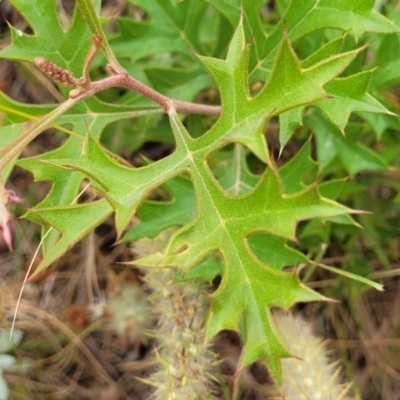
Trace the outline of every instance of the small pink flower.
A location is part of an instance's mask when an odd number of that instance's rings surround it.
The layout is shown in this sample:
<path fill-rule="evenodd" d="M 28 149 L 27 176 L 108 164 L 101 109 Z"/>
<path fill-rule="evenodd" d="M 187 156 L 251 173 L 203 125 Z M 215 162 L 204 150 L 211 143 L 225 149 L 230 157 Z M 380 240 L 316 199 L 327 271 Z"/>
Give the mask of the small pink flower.
<path fill-rule="evenodd" d="M 12 241 L 10 225 L 11 219 L 12 217 L 8 209 L 8 205 L 12 202 L 16 203 L 20 203 L 25 200 L 19 198 L 12 190 L 7 190 L 3 187 L 0 187 L 0 230 L 3 236 L 5 242 L 9 250 L 12 251 Z"/>

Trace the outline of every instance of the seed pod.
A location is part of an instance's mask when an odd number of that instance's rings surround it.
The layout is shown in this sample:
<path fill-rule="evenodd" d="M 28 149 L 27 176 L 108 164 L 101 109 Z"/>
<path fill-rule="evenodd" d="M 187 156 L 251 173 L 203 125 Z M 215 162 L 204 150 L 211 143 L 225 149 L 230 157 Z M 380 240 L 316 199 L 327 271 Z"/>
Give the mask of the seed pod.
<path fill-rule="evenodd" d="M 52 62 L 42 57 L 36 57 L 34 61 L 35 66 L 48 77 L 54 81 L 59 82 L 63 85 L 75 87 L 79 84 L 79 80 L 74 77 L 73 73 L 67 70 L 61 68 L 56 65 Z"/>

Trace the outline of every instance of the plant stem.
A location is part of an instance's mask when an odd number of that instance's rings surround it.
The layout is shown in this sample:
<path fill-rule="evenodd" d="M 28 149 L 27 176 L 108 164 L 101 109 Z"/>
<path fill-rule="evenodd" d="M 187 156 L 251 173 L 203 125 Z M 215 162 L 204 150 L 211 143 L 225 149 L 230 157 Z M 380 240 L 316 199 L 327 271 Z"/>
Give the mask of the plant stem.
<path fill-rule="evenodd" d="M 102 37 L 101 45 L 108 61 L 112 66 L 114 70 L 122 72 L 123 69 L 116 58 L 110 46 L 104 33 L 91 0 L 76 0 L 76 3 L 81 13 L 93 35 Z"/>
<path fill-rule="evenodd" d="M 144 84 L 131 77 L 127 73 L 117 60 L 108 42 L 95 11 L 91 0 L 76 0 L 77 5 L 81 12 L 89 28 L 93 34 L 93 40 L 95 45 L 95 49 L 91 48 L 92 56 L 88 55 L 85 63 L 83 76 L 85 84 L 81 89 L 70 93 L 71 98 L 79 97 L 81 100 L 91 96 L 99 91 L 116 86 L 121 86 L 129 89 L 141 94 L 157 103 L 166 111 L 173 105 L 178 113 L 187 114 L 219 115 L 221 112 L 221 106 L 212 106 L 180 101 L 171 99 L 161 94 Z M 93 82 L 89 85 L 86 84 L 89 80 L 88 73 L 88 68 L 96 52 L 101 45 L 108 61 L 107 69 L 113 76 L 97 82 Z"/>
<path fill-rule="evenodd" d="M 76 98 L 71 98 L 60 104 L 57 108 L 34 123 L 27 131 L 23 132 L 5 146 L 0 151 L 0 171 L 16 156 L 37 136 L 51 125 L 54 121 L 79 102 L 80 99 Z"/>
<path fill-rule="evenodd" d="M 171 99 L 163 95 L 139 81 L 133 78 L 125 71 L 121 72 L 117 72 L 111 68 L 107 69 L 113 74 L 112 76 L 99 81 L 92 82 L 83 88 L 78 89 L 71 91 L 70 96 L 72 98 L 82 100 L 92 96 L 96 93 L 113 87 L 124 87 L 140 94 L 152 100 L 158 104 L 166 111 L 173 105 L 178 113 L 186 114 L 191 113 L 195 114 L 214 115 L 219 115 L 221 112 L 221 107 L 187 102 Z"/>

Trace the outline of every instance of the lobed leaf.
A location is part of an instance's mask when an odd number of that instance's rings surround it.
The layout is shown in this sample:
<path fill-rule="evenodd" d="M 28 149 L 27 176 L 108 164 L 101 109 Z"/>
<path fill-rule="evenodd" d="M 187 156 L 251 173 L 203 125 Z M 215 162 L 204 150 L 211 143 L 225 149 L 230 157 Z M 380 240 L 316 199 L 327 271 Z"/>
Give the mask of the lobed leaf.
<path fill-rule="evenodd" d="M 104 103 L 96 99 L 90 100 L 72 109 L 57 120 L 61 124 L 68 123 L 73 125 L 75 131 L 81 134 L 81 138 L 71 137 L 60 147 L 47 153 L 35 157 L 18 160 L 19 165 L 33 173 L 35 180 L 48 180 L 52 182 L 52 187 L 44 199 L 25 215 L 26 218 L 39 222 L 34 215 L 41 210 L 51 207 L 68 207 L 75 201 L 84 178 L 84 174 L 74 171 L 68 171 L 56 167 L 54 160 L 63 159 L 70 159 L 73 164 L 77 163 L 79 159 L 85 156 L 84 133 L 88 128 L 98 139 L 104 128 L 112 122 L 119 120 L 157 113 L 159 112 L 159 108 L 127 106 L 123 107 Z M 53 247 L 57 244 L 57 249 L 61 249 L 59 255 L 61 255 L 80 239 L 81 235 L 69 236 L 75 240 L 60 239 L 60 232 L 57 228 L 44 240 L 43 251 L 44 256 L 40 269 L 47 267 L 51 262 L 47 256 L 49 252 L 54 253 Z M 99 215 L 99 219 L 92 219 L 93 223 L 86 227 L 93 229 L 109 215 L 109 209 L 105 208 L 104 214 Z M 57 222 L 52 223 L 48 216 L 44 221 L 43 232 L 47 232 L 50 226 L 57 227 Z M 70 225 L 79 226 L 74 222 L 73 215 L 82 220 L 82 213 L 70 215 Z"/>
<path fill-rule="evenodd" d="M 276 241 L 267 235 L 251 240 L 252 236 L 263 233 L 294 241 L 296 227 L 299 221 L 317 217 L 322 218 L 348 214 L 351 210 L 320 196 L 316 185 L 294 186 L 287 173 L 285 179 L 289 194 L 285 193 L 278 171 L 269 156 L 263 136 L 263 130 L 268 118 L 290 109 L 322 99 L 325 95 L 323 86 L 337 76 L 357 56 L 358 50 L 333 56 L 305 69 L 301 65 L 285 34 L 279 47 L 271 74 L 257 96 L 250 97 L 247 76 L 250 46 L 245 43 L 244 27 L 240 24 L 232 40 L 225 60 L 198 56 L 214 77 L 220 89 L 223 111 L 218 121 L 208 132 L 196 139 L 192 138 L 172 108 L 168 111 L 177 148 L 172 154 L 156 162 L 140 168 L 131 168 L 121 164 L 101 148 L 96 137 L 89 133 L 81 157 L 46 160 L 48 167 L 57 167 L 80 172 L 89 177 L 93 185 L 105 198 L 90 205 L 63 208 L 71 219 L 86 217 L 86 224 L 91 227 L 109 215 L 110 205 L 115 212 L 117 229 L 120 235 L 150 192 L 164 183 L 173 190 L 178 175 L 188 174 L 192 182 L 196 198 L 196 214 L 193 220 L 187 221 L 193 214 L 184 214 L 181 220 L 173 204 L 160 204 L 151 208 L 157 212 L 165 207 L 172 212 L 171 219 L 165 218 L 160 224 L 160 228 L 176 223 L 185 224 L 172 238 L 165 255 L 157 254 L 140 261 L 142 265 L 163 266 L 176 266 L 187 273 L 206 257 L 217 252 L 224 261 L 221 285 L 213 296 L 207 327 L 208 336 L 212 336 L 222 329 L 239 329 L 239 324 L 243 317 L 247 328 L 242 332 L 246 343 L 242 363 L 246 365 L 260 358 L 266 359 L 275 380 L 280 381 L 280 358 L 289 356 L 272 326 L 269 308 L 275 305 L 286 309 L 298 301 L 324 300 L 322 296 L 302 285 L 296 272 L 284 272 L 261 261 L 265 255 L 256 249 L 263 239 L 267 248 Z M 235 191 L 231 194 L 219 184 L 206 162 L 215 152 L 231 142 L 244 145 L 269 166 L 257 181 L 252 182 L 257 185 L 245 194 Z M 64 231 L 65 223 L 49 209 L 38 210 L 34 213 L 63 233 L 59 246 L 74 242 L 78 236 Z M 92 210 L 97 204 L 102 205 L 95 220 L 91 217 Z M 188 190 L 187 202 L 180 205 L 191 207 L 192 201 Z M 49 255 L 39 268 L 43 267 L 53 258 Z M 153 221 L 148 232 L 157 233 Z M 253 178 L 247 173 L 246 181 Z M 150 209 L 147 203 L 143 212 Z M 235 179 L 241 180 L 242 172 Z"/>
<path fill-rule="evenodd" d="M 264 358 L 275 381 L 281 382 L 280 359 L 291 355 L 285 348 L 273 326 L 270 308 L 275 307 L 287 309 L 297 302 L 328 300 L 301 283 L 296 270 L 284 271 L 285 266 L 306 262 L 307 258 L 287 245 L 288 240 L 296 241 L 296 229 L 300 221 L 334 219 L 354 225 L 348 213 L 356 212 L 322 195 L 315 181 L 318 173 L 339 158 L 351 174 L 364 169 L 385 169 L 386 161 L 359 142 L 357 129 L 346 129 L 347 139 L 342 134 L 352 112 L 371 112 L 389 114 L 388 110 L 368 93 L 371 71 L 339 77 L 364 48 L 340 53 L 345 37 L 333 39 L 301 62 L 292 46 L 292 42 L 327 26 L 347 31 L 356 37 L 367 31 L 398 32 L 398 28 L 373 10 L 373 1 L 283 0 L 277 1 L 277 8 L 284 16 L 274 29 L 267 30 L 267 24 L 259 17 L 260 5 L 256 0 L 227 2 L 219 0 L 212 2 L 191 0 L 183 2 L 130 0 L 148 13 L 149 22 L 139 22 L 118 18 L 119 34 L 110 40 L 111 48 L 128 63 L 152 56 L 154 60 L 129 67 L 165 93 L 180 93 L 188 99 L 210 84 L 205 69 L 211 74 L 220 92 L 222 112 L 217 122 L 204 134 L 190 133 L 171 105 L 168 114 L 175 142 L 174 152 L 159 161 L 140 167 L 131 167 L 108 152 L 100 143 L 101 134 L 109 123 L 159 112 L 159 108 L 112 105 L 93 98 L 73 107 L 55 121 L 57 125 L 72 124 L 73 135 L 59 148 L 40 156 L 19 161 L 20 165 L 33 172 L 36 180 L 51 180 L 52 187 L 46 198 L 25 216 L 42 225 L 45 232 L 53 228 L 44 245 L 44 259 L 38 268 L 39 272 L 59 257 L 86 234 L 114 213 L 119 238 L 137 213 L 142 220 L 123 240 L 134 240 L 144 235 L 153 236 L 171 226 L 180 226 L 171 239 L 165 251 L 137 260 L 136 264 L 155 267 L 179 267 L 182 279 L 195 276 L 211 279 L 221 273 L 221 283 L 211 298 L 211 307 L 207 322 L 207 334 L 210 338 L 225 328 L 241 331 L 244 343 L 241 367 Z M 76 11 L 70 28 L 65 32 L 58 23 L 53 0 L 45 0 L 36 7 L 23 0 L 13 0 L 32 28 L 35 35 L 29 36 L 12 28 L 13 44 L 2 52 L 2 57 L 30 60 L 39 55 L 73 71 L 81 67 L 90 42 L 90 32 L 82 23 L 82 17 Z M 304 118 L 306 124 L 314 129 L 319 159 L 318 166 L 310 157 L 310 142 L 286 165 L 278 169 L 270 155 L 264 135 L 266 125 L 271 117 L 280 116 L 282 145 L 286 143 L 292 132 L 302 122 L 304 106 L 315 105 L 321 109 Z M 225 60 L 213 56 L 225 51 L 227 35 L 210 47 L 211 33 L 196 29 L 208 12 L 220 31 L 229 23 L 238 26 L 229 45 Z M 8 114 L 2 132 L 11 137 L 15 134 L 7 125 L 40 116 L 43 109 L 33 107 L 31 113 L 21 105 L 12 104 L 4 97 L 3 108 Z M 74 205 L 84 177 L 88 178 L 96 193 L 91 202 Z M 231 165 L 213 168 L 212 161 L 229 144 L 234 146 Z M 259 177 L 249 171 L 245 157 L 249 151 L 266 165 Z M 168 201 L 147 201 L 149 194 L 160 186 L 173 197 Z M 256 78 L 261 80 L 261 89 L 253 96 L 250 86 Z M 44 12 L 48 5 L 48 13 L 42 21 L 36 20 L 39 11 Z M 166 65 L 159 67 L 162 52 L 167 52 Z M 335 188 L 322 187 L 327 196 L 335 194 Z M 254 34 L 253 45 L 246 40 L 246 32 Z M 188 84 L 196 74 L 199 80 L 189 89 Z M 202 55 L 187 54 L 187 46 Z M 127 96 L 124 101 L 137 102 L 137 98 Z M 99 29 L 95 22 L 91 13 L 92 29 Z M 53 42 L 45 46 L 53 29 Z M 78 46 L 73 50 L 70 44 L 78 39 Z"/>

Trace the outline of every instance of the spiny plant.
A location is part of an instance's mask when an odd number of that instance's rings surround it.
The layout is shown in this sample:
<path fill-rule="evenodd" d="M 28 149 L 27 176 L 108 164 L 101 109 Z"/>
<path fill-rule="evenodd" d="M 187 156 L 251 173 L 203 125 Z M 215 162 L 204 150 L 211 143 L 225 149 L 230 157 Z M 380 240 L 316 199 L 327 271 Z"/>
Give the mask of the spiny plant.
<path fill-rule="evenodd" d="M 329 362 L 329 354 L 325 347 L 325 343 L 319 338 L 315 337 L 309 325 L 300 316 L 276 314 L 274 319 L 281 337 L 287 347 L 291 350 L 292 354 L 296 354 L 298 358 L 290 358 L 282 360 L 283 388 L 283 392 L 286 400 L 305 399 L 345 399 L 350 388 L 351 384 L 341 384 L 339 376 L 340 372 L 340 366 L 338 369 L 338 362 Z M 297 332 L 297 340 L 293 342 L 293 332 Z"/>
<path fill-rule="evenodd" d="M 386 170 L 391 163 L 364 142 L 365 120 L 381 133 L 388 127 L 399 126 L 390 104 L 379 98 L 378 89 L 388 81 L 374 81 L 375 67 L 368 64 L 372 56 L 382 50 L 366 43 L 372 33 L 400 35 L 398 25 L 374 9 L 374 1 L 276 0 L 272 8 L 255 0 L 183 0 L 128 0 L 144 17 L 139 21 L 124 15 L 116 18 L 116 31 L 106 34 L 103 30 L 106 20 L 99 16 L 101 1 L 77 0 L 69 28 L 61 27 L 55 0 L 9 0 L 32 28 L 32 35 L 10 25 L 12 44 L 0 53 L 1 58 L 33 63 L 58 86 L 66 101 L 58 105 L 25 105 L 0 93 L 0 109 L 3 113 L 1 132 L 0 166 L 2 171 L 0 225 L 6 243 L 11 247 L 9 202 L 22 201 L 5 185 L 15 164 L 30 171 L 37 181 L 50 181 L 52 185 L 46 197 L 22 216 L 41 226 L 43 259 L 36 272 L 46 268 L 86 235 L 114 214 L 118 240 L 134 241 L 144 237 L 154 237 L 171 226 L 178 226 L 165 251 L 135 260 L 135 264 L 150 267 L 177 267 L 185 277 L 211 281 L 220 275 L 221 281 L 212 297 L 206 324 L 206 334 L 209 339 L 224 329 L 240 331 L 244 345 L 240 368 L 262 359 L 267 363 L 271 376 L 281 385 L 281 359 L 291 356 L 275 329 L 271 314 L 272 306 L 287 309 L 296 303 L 329 299 L 309 288 L 300 281 L 299 268 L 283 268 L 303 264 L 313 264 L 380 289 L 379 285 L 353 273 L 318 263 L 293 248 L 299 223 L 310 220 L 330 226 L 337 224 L 359 228 L 351 214 L 362 213 L 335 202 L 348 175 L 364 170 Z M 172 143 L 171 153 L 157 161 L 143 159 L 142 165 L 133 166 L 119 157 L 114 143 L 116 138 L 133 153 L 146 142 Z M 50 128 L 66 137 L 61 146 L 38 156 L 18 159 L 21 153 L 39 134 Z M 278 167 L 277 159 L 302 124 L 304 132 L 313 132 L 313 142 L 307 139 L 292 158 Z M 89 180 L 96 194 L 93 199 L 76 205 L 76 200 L 84 180 Z M 280 147 L 275 153 L 269 147 L 265 131 L 278 125 Z M 221 105 L 198 104 L 194 99 L 206 102 L 213 92 Z M 158 188 L 164 194 L 157 201 L 148 197 Z M 345 167 L 337 174 L 331 174 L 332 165 Z M 136 214 L 141 222 L 131 229 L 131 223 Z M 348 123 L 352 113 L 356 115 L 355 123 Z M 316 152 L 311 151 L 315 140 Z"/>
<path fill-rule="evenodd" d="M 153 331 L 153 335 L 159 343 L 154 353 L 159 366 L 145 382 L 154 388 L 152 395 L 153 400 L 164 399 L 214 399 L 211 381 L 216 381 L 215 374 L 216 368 L 214 355 L 205 339 L 204 332 L 204 322 L 207 309 L 206 287 L 205 283 L 180 281 L 175 280 L 176 270 L 168 268 L 158 268 L 145 275 L 146 286 L 153 291 L 150 300 L 153 305 L 153 314 L 158 320 L 156 327 Z M 153 239 L 143 238 L 133 242 L 133 251 L 138 256 L 144 256 L 164 249 L 175 228 L 169 228 Z"/>

